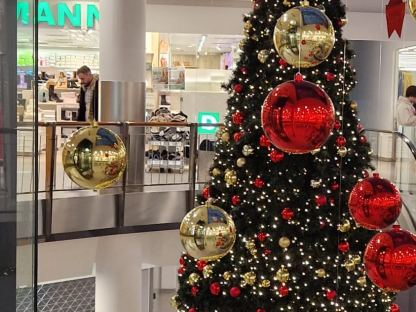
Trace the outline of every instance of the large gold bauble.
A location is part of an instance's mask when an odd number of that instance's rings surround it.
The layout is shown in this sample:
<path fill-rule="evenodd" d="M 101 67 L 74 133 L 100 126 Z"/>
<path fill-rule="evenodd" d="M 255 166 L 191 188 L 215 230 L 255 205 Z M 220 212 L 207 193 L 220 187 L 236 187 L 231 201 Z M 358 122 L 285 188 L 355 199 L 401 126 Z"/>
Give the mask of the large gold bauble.
<path fill-rule="evenodd" d="M 416 19 L 416 0 L 409 0 L 409 10 L 412 16 Z"/>
<path fill-rule="evenodd" d="M 125 145 L 119 136 L 110 130 L 97 126 L 89 126 L 80 129 L 73 133 L 65 143 L 62 154 L 62 161 L 65 172 L 74 183 L 83 188 L 88 189 L 102 189 L 110 186 L 115 183 L 121 178 L 126 167 L 127 158 Z"/>
<path fill-rule="evenodd" d="M 318 9 L 310 6 L 303 6 L 290 9 L 281 16 L 277 22 L 274 32 L 274 45 L 279 55 L 288 63 L 294 66 L 300 66 L 304 68 L 308 68 L 316 66 L 328 58 L 333 48 L 335 41 L 335 32 L 332 23 L 325 13 Z"/>
<path fill-rule="evenodd" d="M 279 240 L 279 246 L 282 248 L 288 248 L 290 246 L 291 242 L 289 238 L 287 237 L 281 237 Z"/>
<path fill-rule="evenodd" d="M 246 159 L 243 157 L 241 157 L 237 159 L 236 163 L 239 168 L 240 166 L 240 168 L 245 166 L 246 164 Z"/>
<path fill-rule="evenodd" d="M 235 225 L 232 219 L 225 211 L 218 207 L 207 204 L 195 208 L 186 215 L 182 221 L 180 228 L 180 237 L 182 244 L 189 255 L 197 259 L 212 261 L 219 259 L 226 255 L 232 248 L 236 239 L 236 230 Z"/>

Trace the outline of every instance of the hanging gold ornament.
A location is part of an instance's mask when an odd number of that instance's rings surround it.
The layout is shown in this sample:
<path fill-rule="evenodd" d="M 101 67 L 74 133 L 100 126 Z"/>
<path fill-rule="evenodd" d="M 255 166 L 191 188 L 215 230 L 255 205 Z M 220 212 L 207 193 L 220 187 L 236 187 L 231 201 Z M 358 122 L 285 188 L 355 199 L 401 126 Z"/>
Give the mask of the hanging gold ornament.
<path fill-rule="evenodd" d="M 209 278 L 213 273 L 213 269 L 211 265 L 206 265 L 203 269 L 203 274 L 204 278 Z"/>
<path fill-rule="evenodd" d="M 319 270 L 318 268 L 315 272 L 316 274 L 319 278 L 323 278 L 326 277 L 326 273 L 325 269 L 321 268 Z"/>
<path fill-rule="evenodd" d="M 188 278 L 188 280 L 189 284 L 193 286 L 194 285 L 198 283 L 200 279 L 200 275 L 199 275 L 196 273 L 191 273 Z"/>
<path fill-rule="evenodd" d="M 247 157 L 248 156 L 249 156 L 254 153 L 254 149 L 249 145 L 244 145 L 242 151 L 243 155 Z"/>
<path fill-rule="evenodd" d="M 233 185 L 237 184 L 237 175 L 236 171 L 230 169 L 226 169 L 225 173 L 224 180 L 228 185 Z"/>
<path fill-rule="evenodd" d="M 356 255 L 352 257 L 353 262 L 357 265 L 359 265 L 361 262 L 361 256 L 357 255 Z"/>
<path fill-rule="evenodd" d="M 256 249 L 256 245 L 254 241 L 253 240 L 249 240 L 245 243 L 245 247 L 249 250 L 251 250 Z"/>
<path fill-rule="evenodd" d="M 311 187 L 314 188 L 319 188 L 321 185 L 321 181 L 319 180 L 311 180 Z"/>
<path fill-rule="evenodd" d="M 289 238 L 287 237 L 283 237 L 279 239 L 279 246 L 282 248 L 288 248 L 290 246 L 291 242 Z"/>
<path fill-rule="evenodd" d="M 62 162 L 65 172 L 72 181 L 79 186 L 85 189 L 104 189 L 114 184 L 121 178 L 126 167 L 127 160 L 126 149 L 124 143 L 118 135 L 108 129 L 94 125 L 79 129 L 71 135 L 64 145 L 62 153 Z"/>
<path fill-rule="evenodd" d="M 240 167 L 240 168 L 245 166 L 246 164 L 246 159 L 242 157 L 240 158 L 238 158 L 236 162 L 237 166 Z"/>
<path fill-rule="evenodd" d="M 177 298 L 178 300 L 178 296 L 176 295 L 174 296 L 172 296 L 170 302 L 172 308 L 176 310 L 178 309 L 179 305 Z"/>
<path fill-rule="evenodd" d="M 362 276 L 357 279 L 357 284 L 361 286 L 362 287 L 366 287 L 367 285 L 367 280 L 366 276 Z"/>
<path fill-rule="evenodd" d="M 337 150 L 339 151 L 337 152 L 339 156 L 344 157 L 346 156 L 348 151 L 346 147 L 341 147 Z"/>
<path fill-rule="evenodd" d="M 227 271 L 223 273 L 223 276 L 224 280 L 228 281 L 229 280 L 231 279 L 231 273 L 228 271 Z"/>
<path fill-rule="evenodd" d="M 212 171 L 212 176 L 215 176 L 213 177 L 221 175 L 221 173 L 222 173 L 220 169 L 216 168 L 213 168 Z"/>
<path fill-rule="evenodd" d="M 271 284 L 270 280 L 266 279 L 265 279 L 261 281 L 260 286 L 260 287 L 265 288 L 269 288 Z"/>
<path fill-rule="evenodd" d="M 343 233 L 345 233 L 349 231 L 350 231 L 351 227 L 350 221 L 349 220 L 345 220 L 338 226 L 338 230 Z"/>
<path fill-rule="evenodd" d="M 236 239 L 236 229 L 232 218 L 221 208 L 207 204 L 195 208 L 188 213 L 184 218 L 180 227 L 180 238 L 183 246 L 189 255 L 197 259 L 212 261 L 220 259 L 228 253 L 232 248 Z"/>
<path fill-rule="evenodd" d="M 246 283 L 247 284 L 251 286 L 255 284 L 256 280 L 256 274 L 252 271 L 250 272 L 248 272 L 243 275 L 243 278 Z"/>
<path fill-rule="evenodd" d="M 289 280 L 290 276 L 289 271 L 284 267 L 282 267 L 282 268 L 278 270 L 275 276 L 275 279 L 282 283 L 286 283 Z"/>
<path fill-rule="evenodd" d="M 354 271 L 356 266 L 353 260 L 347 260 L 344 264 L 344 266 L 348 272 L 350 272 Z"/>
<path fill-rule="evenodd" d="M 282 15 L 277 22 L 274 31 L 274 45 L 279 55 L 288 63 L 294 66 L 300 66 L 304 68 L 308 68 L 316 66 L 327 59 L 333 48 L 335 41 L 335 32 L 331 20 L 321 11 L 317 8 L 309 6 L 307 1 L 303 1 L 303 7 L 296 7 L 289 10 Z"/>
<path fill-rule="evenodd" d="M 352 101 L 350 105 L 350 106 L 352 110 L 356 111 L 358 107 L 358 103 L 356 101 Z"/>
<path fill-rule="evenodd" d="M 270 54 L 270 51 L 266 49 L 264 49 L 260 51 L 257 56 L 259 61 L 262 63 L 265 63 L 267 60 Z"/>
<path fill-rule="evenodd" d="M 416 19 L 416 0 L 409 0 L 409 9 L 410 13 L 413 17 L 414 18 Z"/>
<path fill-rule="evenodd" d="M 225 142 L 229 142 L 230 138 L 230 134 L 227 132 L 223 132 L 221 136 L 221 140 Z"/>

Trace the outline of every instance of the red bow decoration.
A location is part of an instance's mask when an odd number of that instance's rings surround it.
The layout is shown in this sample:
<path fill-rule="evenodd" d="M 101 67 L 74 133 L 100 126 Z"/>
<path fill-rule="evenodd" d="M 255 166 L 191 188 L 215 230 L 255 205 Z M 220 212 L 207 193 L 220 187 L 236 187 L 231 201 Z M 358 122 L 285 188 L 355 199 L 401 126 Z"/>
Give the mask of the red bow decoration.
<path fill-rule="evenodd" d="M 387 5 L 386 6 L 386 15 L 388 30 L 388 35 L 390 38 L 394 31 L 396 31 L 399 37 L 401 37 L 404 20 L 405 14 L 405 3 L 401 0 L 390 0 L 389 4 Z"/>

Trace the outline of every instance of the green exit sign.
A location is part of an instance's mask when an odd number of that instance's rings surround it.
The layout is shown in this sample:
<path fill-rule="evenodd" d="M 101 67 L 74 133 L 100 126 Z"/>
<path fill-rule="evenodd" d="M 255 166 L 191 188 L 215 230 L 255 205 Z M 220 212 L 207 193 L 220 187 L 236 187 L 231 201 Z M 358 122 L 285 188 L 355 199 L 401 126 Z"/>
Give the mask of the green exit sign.
<path fill-rule="evenodd" d="M 220 123 L 220 114 L 217 112 L 199 112 L 198 115 L 198 123 L 203 124 L 216 124 Z M 198 133 L 201 134 L 215 134 L 217 131 L 218 127 L 216 126 L 204 125 L 205 126 L 198 127 Z"/>

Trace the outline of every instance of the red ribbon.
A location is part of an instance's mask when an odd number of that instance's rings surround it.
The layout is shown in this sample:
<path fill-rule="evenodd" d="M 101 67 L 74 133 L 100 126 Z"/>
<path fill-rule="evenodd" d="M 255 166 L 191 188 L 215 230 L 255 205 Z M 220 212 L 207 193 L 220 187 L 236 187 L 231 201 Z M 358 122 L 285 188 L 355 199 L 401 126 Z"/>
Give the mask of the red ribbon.
<path fill-rule="evenodd" d="M 388 35 L 390 38 L 394 31 L 396 31 L 399 37 L 401 37 L 404 20 L 405 14 L 405 3 L 401 0 L 390 0 L 389 4 L 387 5 L 386 6 L 386 15 L 388 31 Z"/>

